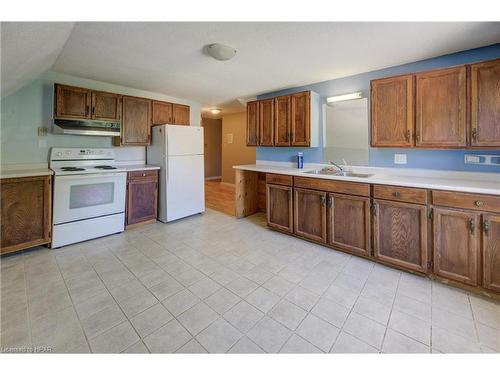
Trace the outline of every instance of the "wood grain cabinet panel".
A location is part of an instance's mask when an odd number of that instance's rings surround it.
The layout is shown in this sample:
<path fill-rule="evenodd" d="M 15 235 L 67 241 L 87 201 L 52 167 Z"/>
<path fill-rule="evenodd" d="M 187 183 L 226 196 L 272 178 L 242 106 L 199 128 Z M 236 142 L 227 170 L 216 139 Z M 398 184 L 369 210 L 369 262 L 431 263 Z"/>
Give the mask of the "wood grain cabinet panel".
<path fill-rule="evenodd" d="M 96 91 L 92 91 L 92 112 L 91 116 L 93 120 L 112 121 L 120 121 L 121 117 L 121 95 L 106 92 Z"/>
<path fill-rule="evenodd" d="M 427 272 L 427 229 L 426 206 L 407 203 L 394 202 L 382 200 L 374 200 L 374 222 L 373 226 L 374 252 L 375 258 L 393 265 L 415 271 L 422 272 Z"/>
<path fill-rule="evenodd" d="M 326 243 L 327 239 L 326 218 L 326 192 L 304 189 L 294 188 L 294 233 L 300 236 L 316 241 Z"/>
<path fill-rule="evenodd" d="M 151 138 L 151 100 L 137 97 L 123 96 L 123 110 L 121 135 L 121 145 L 149 145 Z"/>
<path fill-rule="evenodd" d="M 190 125 L 190 107 L 186 105 L 177 104 L 173 104 L 173 124 L 178 125 Z"/>
<path fill-rule="evenodd" d="M 403 76 L 393 77 L 371 81 L 371 145 L 374 147 L 410 147 L 414 145 L 413 137 L 414 125 L 414 75 L 405 75 Z"/>
<path fill-rule="evenodd" d="M 152 124 L 155 125 L 172 124 L 173 108 L 173 104 L 171 103 L 159 101 L 153 101 L 152 104 Z"/>
<path fill-rule="evenodd" d="M 77 87 L 55 84 L 55 95 L 54 104 L 55 106 L 54 117 L 64 119 L 91 119 L 91 112 L 90 108 L 91 104 L 91 90 Z"/>
<path fill-rule="evenodd" d="M 274 99 L 268 99 L 259 101 L 259 146 L 274 146 Z"/>
<path fill-rule="evenodd" d="M 152 220 L 156 220 L 158 203 L 157 197 L 158 191 L 158 172 L 155 170 L 150 170 L 148 171 L 139 171 L 129 172 L 127 184 L 127 200 L 126 215 L 127 225 L 135 224 Z"/>
<path fill-rule="evenodd" d="M 332 245 L 359 255 L 370 256 L 370 199 L 366 198 L 347 195 L 329 193 L 327 199 L 328 217 L 328 243 Z"/>
<path fill-rule="evenodd" d="M 471 65 L 471 145 L 474 147 L 500 147 L 500 59 L 495 60 Z"/>
<path fill-rule="evenodd" d="M 467 93 L 466 70 L 465 65 L 453 68 L 437 70 L 416 74 L 416 146 L 427 148 L 458 148 L 467 146 Z"/>
<path fill-rule="evenodd" d="M 304 92 L 301 92 L 291 95 L 291 146 L 301 146 L 308 147 L 310 144 L 311 108 L 310 107 L 311 93 L 308 91 Z"/>
<path fill-rule="evenodd" d="M 481 229 L 479 226 L 480 222 L 480 214 L 472 211 L 460 210 L 455 210 L 440 208 L 434 208 L 433 232 L 434 242 L 434 270 L 435 274 L 444 278 L 460 282 L 474 286 L 478 285 L 478 272 Z"/>
<path fill-rule="evenodd" d="M 373 197 L 378 199 L 391 200 L 412 203 L 423 204 L 427 204 L 427 190 L 419 188 L 413 188 L 397 186 L 383 185 L 373 185 Z"/>
<path fill-rule="evenodd" d="M 500 196 L 478 194 L 447 191 L 433 190 L 432 193 L 432 201 L 434 205 L 436 205 L 454 208 L 460 208 L 479 211 L 500 212 Z"/>
<path fill-rule="evenodd" d="M 266 203 L 267 201 L 267 224 L 271 227 L 287 232 L 293 232 L 293 205 L 292 192 L 293 188 L 291 187 L 279 185 L 267 184 L 266 188 L 267 192 Z"/>
<path fill-rule="evenodd" d="M 293 184 L 293 177 L 289 175 L 275 174 L 267 173 L 266 176 L 266 182 L 268 183 L 281 185 L 292 186 Z"/>
<path fill-rule="evenodd" d="M 51 176 L 43 176 L 39 177 L 33 177 L 2 179 L 0 181 L 1 195 L 1 232 L 0 253 L 3 254 L 43 244 L 48 244 L 51 240 Z"/>
<path fill-rule="evenodd" d="M 258 101 L 247 102 L 247 110 L 246 139 L 246 146 L 257 146 L 259 143 L 259 105 Z"/>
<path fill-rule="evenodd" d="M 275 98 L 275 146 L 290 146 L 291 134 L 291 96 L 283 96 Z"/>
<path fill-rule="evenodd" d="M 500 215 L 495 215 L 485 214 L 483 217 L 483 242 L 482 240 L 483 248 L 483 287 L 500 293 Z"/>

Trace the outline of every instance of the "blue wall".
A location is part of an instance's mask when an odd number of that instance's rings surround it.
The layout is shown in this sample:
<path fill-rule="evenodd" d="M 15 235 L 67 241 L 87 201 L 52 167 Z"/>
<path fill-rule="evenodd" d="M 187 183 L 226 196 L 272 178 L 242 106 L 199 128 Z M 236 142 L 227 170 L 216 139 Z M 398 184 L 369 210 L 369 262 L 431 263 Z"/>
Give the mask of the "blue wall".
<path fill-rule="evenodd" d="M 416 72 L 492 59 L 500 57 L 500 43 L 490 46 L 469 50 L 412 63 L 346 77 L 260 95 L 257 99 L 263 99 L 278 95 L 283 95 L 306 90 L 316 91 L 321 97 L 320 103 L 325 103 L 325 97 L 353 92 L 362 91 L 365 97 L 369 98 L 370 81 L 374 79 L 408 73 Z M 477 153 L 500 154 L 500 150 L 471 151 L 467 150 L 434 150 L 369 148 L 369 162 L 371 166 L 388 167 L 421 168 L 492 172 L 500 172 L 500 166 L 481 166 L 464 164 L 464 153 Z M 305 162 L 319 163 L 323 161 L 323 148 L 281 148 L 257 147 L 257 160 L 282 161 L 295 161 L 295 156 L 299 150 L 304 153 Z M 395 165 L 393 161 L 395 153 L 407 153 L 407 165 Z M 322 115 L 320 109 L 320 122 Z"/>

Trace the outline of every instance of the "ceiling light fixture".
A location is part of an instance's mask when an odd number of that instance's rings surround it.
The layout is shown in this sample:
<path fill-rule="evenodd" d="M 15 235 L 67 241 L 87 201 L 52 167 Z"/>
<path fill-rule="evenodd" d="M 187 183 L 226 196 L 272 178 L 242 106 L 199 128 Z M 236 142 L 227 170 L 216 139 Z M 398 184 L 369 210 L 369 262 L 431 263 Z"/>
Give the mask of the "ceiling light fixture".
<path fill-rule="evenodd" d="M 326 100 L 328 104 L 344 101 L 350 100 L 361 99 L 363 98 L 363 94 L 362 91 L 358 91 L 360 92 L 348 93 L 350 94 L 345 94 L 329 97 L 328 96 Z"/>
<path fill-rule="evenodd" d="M 216 115 L 221 113 L 221 109 L 216 108 L 212 108 L 208 110 L 213 114 Z"/>
<path fill-rule="evenodd" d="M 217 43 L 207 45 L 206 49 L 207 53 L 212 57 L 217 60 L 221 61 L 225 61 L 229 60 L 234 57 L 237 51 L 232 47 L 225 45 Z"/>

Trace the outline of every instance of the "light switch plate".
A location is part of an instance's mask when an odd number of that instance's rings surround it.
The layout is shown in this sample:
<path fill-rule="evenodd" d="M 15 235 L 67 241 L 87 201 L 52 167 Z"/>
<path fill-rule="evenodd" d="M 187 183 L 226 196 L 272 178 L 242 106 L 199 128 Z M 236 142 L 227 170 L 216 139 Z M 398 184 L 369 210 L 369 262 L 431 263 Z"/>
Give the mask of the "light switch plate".
<path fill-rule="evenodd" d="M 43 127 L 38 127 L 38 136 L 46 136 L 47 134 L 47 128 Z"/>
<path fill-rule="evenodd" d="M 405 154 L 394 154 L 394 163 L 397 164 L 407 164 L 407 155 Z"/>
<path fill-rule="evenodd" d="M 227 142 L 228 144 L 232 144 L 233 142 L 233 135 L 232 133 L 228 133 L 227 136 Z"/>

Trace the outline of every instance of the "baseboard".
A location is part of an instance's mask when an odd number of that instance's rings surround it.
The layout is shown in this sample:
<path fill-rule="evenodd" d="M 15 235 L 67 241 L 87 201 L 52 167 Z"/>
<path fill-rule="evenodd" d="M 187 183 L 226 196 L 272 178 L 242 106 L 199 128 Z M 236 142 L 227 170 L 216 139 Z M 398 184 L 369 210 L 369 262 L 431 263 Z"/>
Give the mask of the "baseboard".
<path fill-rule="evenodd" d="M 215 180 L 220 179 L 223 177 L 221 176 L 213 176 L 211 177 L 205 177 L 205 180 Z"/>
<path fill-rule="evenodd" d="M 231 187 L 233 187 L 234 189 L 235 185 L 234 183 L 222 182 L 221 183 L 221 184 Z"/>

